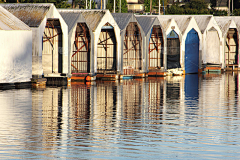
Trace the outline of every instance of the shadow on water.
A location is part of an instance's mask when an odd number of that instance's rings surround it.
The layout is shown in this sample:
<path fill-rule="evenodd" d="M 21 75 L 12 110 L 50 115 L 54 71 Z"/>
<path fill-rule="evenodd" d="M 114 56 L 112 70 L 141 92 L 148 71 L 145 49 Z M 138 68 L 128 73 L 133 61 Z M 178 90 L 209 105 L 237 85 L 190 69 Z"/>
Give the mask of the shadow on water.
<path fill-rule="evenodd" d="M 193 158 L 197 156 L 204 158 L 236 157 L 238 150 L 236 146 L 240 144 L 239 137 L 240 122 L 239 99 L 239 74 L 235 73 L 226 73 L 224 74 L 212 74 L 200 75 L 194 74 L 183 76 L 167 77 L 163 78 L 150 77 L 146 79 L 117 81 L 118 82 L 107 82 L 99 81 L 91 83 L 71 83 L 71 86 L 65 87 L 49 87 L 38 90 L 33 89 L 11 90 L 0 91 L 0 100 L 1 104 L 0 113 L 1 120 L 0 131 L 0 157 L 3 158 L 69 158 L 92 159 L 101 158 L 105 159 L 114 157 L 127 159 L 150 158 L 157 158 L 160 156 L 164 158 Z M 225 148 L 231 149 L 231 155 Z"/>

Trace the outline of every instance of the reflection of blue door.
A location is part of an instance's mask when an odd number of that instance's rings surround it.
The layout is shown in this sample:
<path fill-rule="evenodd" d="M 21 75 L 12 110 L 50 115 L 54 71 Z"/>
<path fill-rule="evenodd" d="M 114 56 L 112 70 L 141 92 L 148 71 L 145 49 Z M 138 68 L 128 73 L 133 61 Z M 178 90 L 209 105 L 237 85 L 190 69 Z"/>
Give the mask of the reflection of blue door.
<path fill-rule="evenodd" d="M 197 100 L 198 98 L 198 92 L 199 94 L 198 87 L 199 80 L 198 78 L 198 74 L 193 74 L 189 75 L 186 75 L 185 78 L 185 88 L 184 86 L 185 92 L 185 99 L 188 100 Z"/>
<path fill-rule="evenodd" d="M 185 73 L 196 73 L 198 72 L 199 60 L 199 41 L 198 34 L 193 28 L 192 30 L 188 32 L 187 37 L 185 43 Z"/>

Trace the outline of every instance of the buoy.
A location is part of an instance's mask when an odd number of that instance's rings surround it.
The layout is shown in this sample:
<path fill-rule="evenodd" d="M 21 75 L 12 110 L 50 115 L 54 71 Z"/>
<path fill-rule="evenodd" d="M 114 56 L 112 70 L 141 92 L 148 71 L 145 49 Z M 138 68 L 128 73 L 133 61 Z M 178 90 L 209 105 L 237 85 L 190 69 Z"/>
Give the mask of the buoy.
<path fill-rule="evenodd" d="M 89 76 L 87 76 L 86 79 L 86 81 L 91 81 L 91 77 Z"/>

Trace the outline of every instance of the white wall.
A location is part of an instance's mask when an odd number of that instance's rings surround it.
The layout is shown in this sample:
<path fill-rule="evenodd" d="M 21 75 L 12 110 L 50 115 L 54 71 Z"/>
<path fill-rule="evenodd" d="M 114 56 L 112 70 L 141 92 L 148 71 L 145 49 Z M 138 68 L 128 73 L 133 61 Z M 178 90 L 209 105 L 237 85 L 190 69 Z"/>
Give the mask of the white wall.
<path fill-rule="evenodd" d="M 30 30 L 21 31 L 17 30 L 6 31 L 4 30 L 0 30 L 0 65 L 0 83 L 6 83 L 23 82 L 27 82 L 31 80 L 32 76 L 32 31 Z"/>
<path fill-rule="evenodd" d="M 217 59 L 220 59 L 220 63 L 224 64 L 222 56 L 225 56 L 223 55 L 224 39 L 222 37 L 222 33 L 218 25 L 217 26 L 217 22 L 213 19 L 213 16 L 210 21 L 209 22 L 209 23 L 202 36 L 203 36 L 202 39 L 202 46 L 203 44 L 202 51 L 203 49 L 202 58 L 202 62 L 205 63 L 212 63 L 208 61 L 207 56 L 209 48 L 208 50 L 207 45 L 207 34 L 208 30 L 212 28 L 213 27 L 217 30 L 220 42 L 219 51 L 220 51 L 219 53 L 220 57 Z M 212 42 L 214 43 L 217 41 Z M 223 69 L 223 64 L 222 67 Z"/>
<path fill-rule="evenodd" d="M 98 25 L 95 31 L 93 32 L 94 36 L 94 70 L 96 74 L 97 72 L 97 46 L 99 37 L 101 32 L 102 26 L 103 26 L 107 23 L 108 23 L 113 26 L 115 34 L 115 36 L 117 44 L 116 48 L 117 52 L 116 54 L 117 58 L 117 64 L 116 62 L 117 70 L 117 71 L 121 71 L 120 65 L 121 53 L 120 47 L 121 45 L 121 37 L 119 36 L 120 34 L 120 30 L 117 24 L 109 11 L 107 11 L 103 18 L 102 18 L 100 23 Z"/>

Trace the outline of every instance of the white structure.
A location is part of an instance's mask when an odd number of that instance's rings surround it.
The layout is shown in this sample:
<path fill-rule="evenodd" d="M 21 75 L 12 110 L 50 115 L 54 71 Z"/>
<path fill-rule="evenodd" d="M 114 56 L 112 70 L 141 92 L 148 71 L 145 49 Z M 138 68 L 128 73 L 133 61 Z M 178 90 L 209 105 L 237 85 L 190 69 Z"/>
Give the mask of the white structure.
<path fill-rule="evenodd" d="M 157 15 L 152 15 L 153 17 L 157 17 L 160 22 L 160 23 L 163 28 L 163 30 L 167 36 L 167 69 L 178 68 L 182 68 L 180 69 L 184 70 L 183 65 L 184 62 L 181 55 L 181 45 L 180 45 L 182 42 L 182 33 L 176 21 L 171 16 Z"/>
<path fill-rule="evenodd" d="M 185 55 L 187 48 L 186 49 L 186 44 L 187 36 L 189 36 L 190 31 L 194 30 L 198 35 L 199 42 L 198 59 L 199 60 L 198 64 L 194 64 L 192 63 L 194 62 L 189 62 L 191 63 L 194 65 L 198 65 L 198 69 L 201 69 L 202 49 L 202 35 L 197 23 L 194 17 L 190 15 L 171 15 L 172 19 L 173 17 L 177 23 L 180 30 L 181 30 L 182 36 L 181 51 L 182 67 L 186 69 L 184 69 L 187 73 L 187 69 L 186 67 L 188 59 Z"/>
<path fill-rule="evenodd" d="M 2 7 L 0 5 L 0 83 L 5 83 L 26 82 L 30 82 L 32 77 L 32 32 L 30 28 L 25 24 L 17 18 Z"/>
<path fill-rule="evenodd" d="M 220 28 L 222 32 L 222 37 L 224 42 L 224 46 L 222 47 L 223 51 L 223 55 L 222 59 L 224 68 L 233 65 L 237 67 L 238 66 L 239 68 L 239 29 L 236 24 L 234 18 L 230 17 L 214 17 Z"/>
<path fill-rule="evenodd" d="M 118 25 L 121 31 L 121 33 L 117 35 L 117 37 L 121 37 L 121 66 L 119 67 L 123 70 L 121 70 L 121 74 L 126 75 L 134 75 L 140 73 L 146 73 L 145 67 L 146 57 L 143 47 L 143 41 L 144 33 L 140 25 L 134 15 L 135 14 L 129 13 L 112 13 L 113 17 Z"/>
<path fill-rule="evenodd" d="M 216 64 L 221 65 L 222 68 L 224 68 L 223 54 L 223 50 L 222 47 L 224 46 L 223 43 L 222 33 L 217 23 L 212 15 L 194 15 L 194 19 L 195 18 L 199 28 L 200 28 L 202 35 L 202 64 Z"/>
<path fill-rule="evenodd" d="M 143 30 L 145 34 L 144 41 L 144 51 L 146 55 L 146 70 L 149 71 L 149 68 L 163 67 L 165 70 L 167 67 L 167 62 L 166 49 L 167 39 L 166 34 L 163 29 L 158 19 L 159 18 L 154 17 L 142 16 L 137 16 L 136 14 L 136 17 Z"/>
<path fill-rule="evenodd" d="M 33 47 L 32 54 L 32 73 L 33 77 L 41 78 L 44 73 L 44 77 L 53 76 L 67 75 L 68 73 L 68 27 L 56 8 L 53 4 L 27 4 L 19 3 L 17 4 L 0 4 L 7 10 L 21 20 L 26 24 L 32 29 L 32 49 Z"/>
<path fill-rule="evenodd" d="M 89 73 L 94 76 L 94 54 L 94 40 L 95 39 L 91 37 L 94 37 L 93 33 L 82 14 L 83 13 L 79 10 L 69 9 L 58 9 L 59 12 L 65 21 L 68 26 L 68 53 L 69 51 L 68 58 L 68 69 L 70 74 L 71 72 L 71 75 L 75 73 Z M 81 62 L 72 62 L 72 60 L 79 61 L 83 61 Z M 74 58 L 77 57 L 77 59 Z"/>
<path fill-rule="evenodd" d="M 89 29 L 90 46 L 91 46 L 89 50 L 90 54 L 90 67 L 89 72 L 92 75 L 103 72 L 107 71 L 116 72 L 120 72 L 120 64 L 119 66 L 121 56 L 120 53 L 120 35 L 120 30 L 117 24 L 109 11 L 110 10 L 86 10 L 62 9 L 58 11 L 64 16 L 64 17 L 78 15 L 78 18 L 70 20 L 66 20 L 70 27 L 69 32 L 69 37 L 71 37 L 69 44 L 71 44 L 70 49 L 70 55 L 73 55 L 74 48 L 72 48 L 73 42 L 73 38 L 75 37 L 76 29 L 78 23 L 85 23 L 87 29 Z M 71 27 L 70 25 L 71 22 Z"/>

